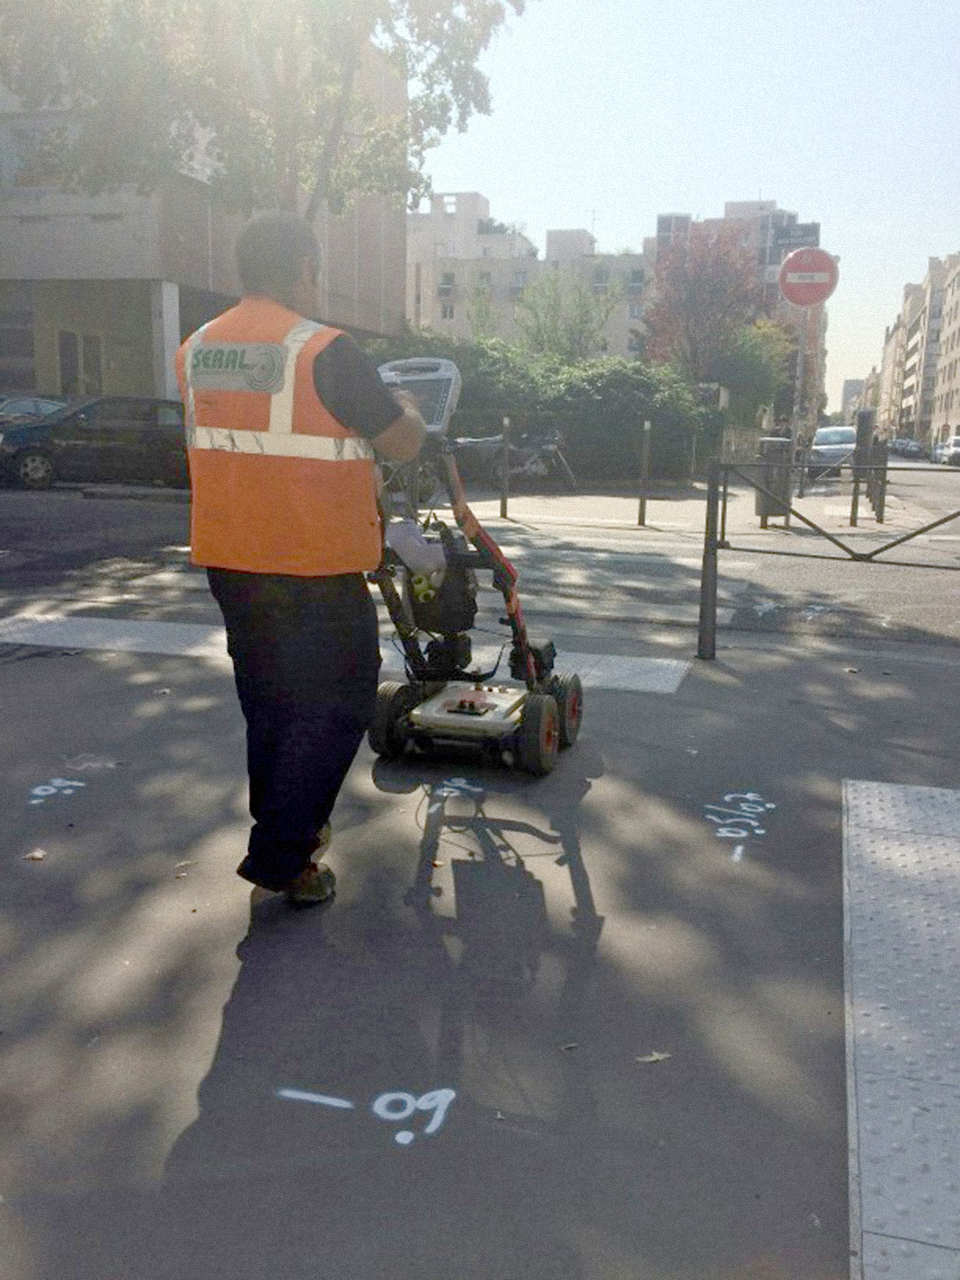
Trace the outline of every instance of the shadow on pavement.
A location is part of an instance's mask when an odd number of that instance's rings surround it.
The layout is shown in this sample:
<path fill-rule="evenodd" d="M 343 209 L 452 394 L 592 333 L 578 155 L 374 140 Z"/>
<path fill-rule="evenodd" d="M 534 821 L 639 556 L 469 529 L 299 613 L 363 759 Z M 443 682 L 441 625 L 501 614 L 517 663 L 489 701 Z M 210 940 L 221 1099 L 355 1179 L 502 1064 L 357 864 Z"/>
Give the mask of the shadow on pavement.
<path fill-rule="evenodd" d="M 591 782 L 573 767 L 564 787 L 540 790 L 532 804 L 547 822 L 505 818 L 497 800 L 530 788 L 509 778 L 449 779 L 441 769 L 376 766 L 376 785 L 393 794 L 421 791 L 424 826 L 416 869 L 406 887 L 383 869 L 370 874 L 355 903 L 332 913 L 292 912 L 274 897 L 253 893 L 249 931 L 238 951 L 242 967 L 226 1010 L 216 1060 L 200 1090 L 200 1117 L 179 1139 L 170 1157 L 148 1245 L 129 1268 L 143 1277 L 354 1277 L 570 1280 L 586 1275 L 562 1226 L 576 1188 L 591 1175 L 583 1156 L 596 1122 L 582 1056 L 561 1047 L 576 1042 L 602 922 L 595 912 L 578 836 L 579 805 Z M 550 926 L 542 881 L 527 867 L 543 855 L 566 872 L 571 928 L 555 931 Z M 451 838 L 460 852 L 451 861 L 454 901 L 434 881 Z M 405 927 L 396 910 L 400 898 L 415 911 L 415 927 Z M 327 1100 L 318 1102 L 278 1096 L 285 1089 Z M 517 849 L 521 839 L 537 856 L 527 859 Z M 583 752 L 580 769 L 597 753 Z"/>

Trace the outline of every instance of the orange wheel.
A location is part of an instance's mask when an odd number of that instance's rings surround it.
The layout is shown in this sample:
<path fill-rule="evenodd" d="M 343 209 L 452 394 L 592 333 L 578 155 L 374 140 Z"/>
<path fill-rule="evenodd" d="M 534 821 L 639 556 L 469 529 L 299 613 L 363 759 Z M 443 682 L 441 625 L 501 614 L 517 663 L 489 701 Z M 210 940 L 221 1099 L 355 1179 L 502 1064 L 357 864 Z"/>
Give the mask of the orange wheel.
<path fill-rule="evenodd" d="M 519 733 L 519 762 L 524 770 L 536 776 L 544 776 L 554 768 L 560 747 L 560 715 L 556 699 L 549 694 L 529 694 L 524 702 Z"/>

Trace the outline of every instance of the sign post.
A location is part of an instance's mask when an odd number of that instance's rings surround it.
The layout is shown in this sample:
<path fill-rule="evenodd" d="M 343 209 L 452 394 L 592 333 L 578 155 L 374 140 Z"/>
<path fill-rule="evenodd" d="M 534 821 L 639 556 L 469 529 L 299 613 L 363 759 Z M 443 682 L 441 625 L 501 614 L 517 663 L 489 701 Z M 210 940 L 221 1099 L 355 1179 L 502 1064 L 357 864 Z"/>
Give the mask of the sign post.
<path fill-rule="evenodd" d="M 784 259 L 778 274 L 778 282 L 781 294 L 789 302 L 803 309 L 803 318 L 798 344 L 793 413 L 795 439 L 798 434 L 803 411 L 803 395 L 806 354 L 809 326 L 809 309 L 824 302 L 830 297 L 837 285 L 839 273 L 836 259 L 824 250 L 813 247 L 804 247 L 795 250 Z"/>

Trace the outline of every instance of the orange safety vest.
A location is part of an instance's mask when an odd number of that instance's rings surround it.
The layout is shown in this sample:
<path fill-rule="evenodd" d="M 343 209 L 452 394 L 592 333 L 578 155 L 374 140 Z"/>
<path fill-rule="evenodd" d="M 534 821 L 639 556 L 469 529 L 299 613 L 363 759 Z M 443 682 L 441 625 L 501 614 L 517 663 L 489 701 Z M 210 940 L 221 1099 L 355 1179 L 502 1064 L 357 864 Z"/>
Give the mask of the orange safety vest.
<path fill-rule="evenodd" d="M 268 298 L 251 296 L 198 330 L 179 348 L 176 371 L 184 403 L 191 488 L 191 559 L 194 564 L 259 573 L 322 576 L 375 570 L 381 558 L 381 530 L 377 511 L 374 454 L 369 442 L 344 427 L 319 400 L 313 380 L 314 359 L 342 332 L 310 321 Z"/>

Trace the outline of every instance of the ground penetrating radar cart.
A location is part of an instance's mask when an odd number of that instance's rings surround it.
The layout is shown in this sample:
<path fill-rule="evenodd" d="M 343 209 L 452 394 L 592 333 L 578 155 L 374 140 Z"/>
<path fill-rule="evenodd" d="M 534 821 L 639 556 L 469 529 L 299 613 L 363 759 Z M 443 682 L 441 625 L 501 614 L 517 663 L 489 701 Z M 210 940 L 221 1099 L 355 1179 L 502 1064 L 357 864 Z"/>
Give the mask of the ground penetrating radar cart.
<path fill-rule="evenodd" d="M 385 515 L 386 550 L 382 564 L 374 575 L 403 648 L 407 681 L 381 681 L 369 740 L 380 757 L 398 758 L 410 744 L 423 750 L 468 743 L 488 755 L 539 776 L 552 771 L 559 751 L 575 742 L 582 718 L 583 694 L 579 676 L 554 672 L 556 651 L 552 641 L 533 642 L 528 636 L 517 588 L 518 574 L 468 506 L 455 453 L 471 442 L 452 442 L 446 434 L 462 388 L 459 369 L 449 360 L 416 358 L 389 362 L 379 368 L 384 382 L 415 397 L 430 434 L 418 461 L 392 470 L 385 489 L 394 511 Z M 499 663 L 489 672 L 473 671 L 470 633 L 477 614 L 477 571 L 489 571 L 506 604 L 506 616 L 499 621 L 510 628 L 509 683 L 498 677 Z M 446 492 L 457 528 L 435 518 L 429 500 L 440 488 Z"/>

